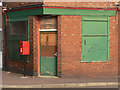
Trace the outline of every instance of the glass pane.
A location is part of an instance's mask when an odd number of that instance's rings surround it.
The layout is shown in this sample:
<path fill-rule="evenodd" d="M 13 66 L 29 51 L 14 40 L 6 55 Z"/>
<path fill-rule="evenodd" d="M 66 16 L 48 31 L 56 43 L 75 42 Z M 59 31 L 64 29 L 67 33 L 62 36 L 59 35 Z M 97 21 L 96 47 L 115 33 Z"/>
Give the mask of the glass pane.
<path fill-rule="evenodd" d="M 13 35 L 26 35 L 27 33 L 27 21 L 13 21 L 15 22 L 11 22 L 10 25 L 10 30 L 11 30 L 10 34 Z"/>
<path fill-rule="evenodd" d="M 56 36 L 56 32 L 41 32 L 41 39 L 40 37 L 41 41 L 40 43 L 41 47 L 41 57 L 56 57 L 55 54 L 57 51 L 57 47 L 56 47 L 57 45 L 56 41 L 57 37 Z"/>
<path fill-rule="evenodd" d="M 50 33 L 52 34 L 48 34 L 48 45 L 52 45 L 55 46 L 57 45 L 56 38 L 57 40 L 56 33 Z"/>
<path fill-rule="evenodd" d="M 40 20 L 40 29 L 56 29 L 57 28 L 56 19 L 58 18 L 49 16 L 43 16 L 45 17 L 41 17 Z"/>
<path fill-rule="evenodd" d="M 43 33 L 45 34 L 41 34 L 41 45 L 46 45 L 47 43 L 47 34 Z"/>

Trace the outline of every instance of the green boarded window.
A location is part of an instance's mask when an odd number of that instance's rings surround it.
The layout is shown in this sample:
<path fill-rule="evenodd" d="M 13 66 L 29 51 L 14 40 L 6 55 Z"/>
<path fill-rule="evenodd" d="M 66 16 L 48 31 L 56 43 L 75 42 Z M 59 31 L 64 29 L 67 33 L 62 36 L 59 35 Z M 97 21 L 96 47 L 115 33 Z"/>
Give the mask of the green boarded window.
<path fill-rule="evenodd" d="M 12 21 L 14 22 L 10 22 L 10 25 L 9 23 L 11 30 L 10 34 L 13 35 L 17 35 L 15 36 L 20 35 L 27 35 L 27 21 Z"/>
<path fill-rule="evenodd" d="M 28 59 L 26 60 L 29 61 L 29 57 L 27 56 L 20 55 L 20 41 L 28 41 L 28 37 L 29 39 L 28 34 L 28 21 L 27 17 L 25 18 L 26 17 L 22 18 L 20 17 L 18 18 L 10 18 L 9 21 L 9 36 L 8 40 L 9 44 L 8 42 L 9 47 L 8 45 L 9 51 L 8 49 L 9 53 L 9 56 L 8 56 L 10 60 L 24 61 L 24 59 Z"/>
<path fill-rule="evenodd" d="M 109 60 L 109 56 L 108 58 L 109 54 L 109 18 L 107 17 L 97 17 L 87 16 L 83 16 L 82 19 L 82 62 L 92 62 L 107 61 Z"/>

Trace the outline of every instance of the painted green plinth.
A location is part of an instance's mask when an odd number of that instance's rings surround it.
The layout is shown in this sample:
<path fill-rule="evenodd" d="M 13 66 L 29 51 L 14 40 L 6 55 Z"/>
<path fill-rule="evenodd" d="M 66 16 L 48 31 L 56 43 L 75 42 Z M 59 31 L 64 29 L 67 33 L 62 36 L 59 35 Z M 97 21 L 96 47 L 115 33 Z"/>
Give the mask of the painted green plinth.
<path fill-rule="evenodd" d="M 57 58 L 55 57 L 42 57 L 40 58 L 41 72 L 40 71 L 41 75 L 45 75 L 56 76 L 57 74 Z"/>

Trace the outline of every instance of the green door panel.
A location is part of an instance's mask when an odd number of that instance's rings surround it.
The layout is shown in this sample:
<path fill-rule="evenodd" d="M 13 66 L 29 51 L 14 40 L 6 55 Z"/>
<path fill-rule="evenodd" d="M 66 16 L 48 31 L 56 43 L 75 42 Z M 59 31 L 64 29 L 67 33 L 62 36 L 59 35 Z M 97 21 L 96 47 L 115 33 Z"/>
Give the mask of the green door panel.
<path fill-rule="evenodd" d="M 82 35 L 108 35 L 108 28 L 107 25 L 108 27 L 108 22 L 104 22 L 94 21 L 83 21 L 82 24 Z"/>
<path fill-rule="evenodd" d="M 99 61 L 104 61 L 108 60 L 108 37 L 83 37 L 82 40 L 82 61 L 84 62 Z"/>
<path fill-rule="evenodd" d="M 57 64 L 56 57 L 41 57 L 40 59 L 41 63 L 40 61 L 41 65 L 41 73 L 40 71 L 41 75 L 47 75 L 56 76 L 57 74 L 57 66 L 56 68 Z"/>

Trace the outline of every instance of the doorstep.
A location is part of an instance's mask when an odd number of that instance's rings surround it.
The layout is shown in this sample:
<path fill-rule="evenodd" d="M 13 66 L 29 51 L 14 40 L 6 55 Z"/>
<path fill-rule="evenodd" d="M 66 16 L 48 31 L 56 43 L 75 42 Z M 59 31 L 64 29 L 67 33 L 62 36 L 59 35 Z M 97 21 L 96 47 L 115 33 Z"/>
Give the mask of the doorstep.
<path fill-rule="evenodd" d="M 38 76 L 36 77 L 43 78 L 59 78 L 61 77 L 53 76 Z"/>

